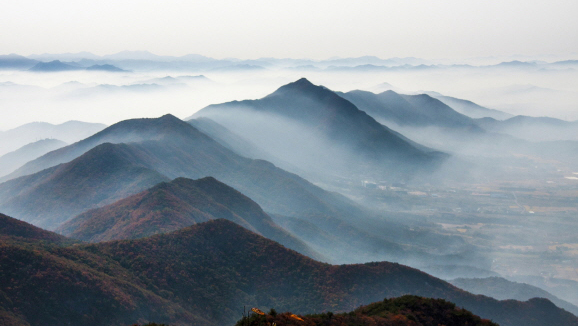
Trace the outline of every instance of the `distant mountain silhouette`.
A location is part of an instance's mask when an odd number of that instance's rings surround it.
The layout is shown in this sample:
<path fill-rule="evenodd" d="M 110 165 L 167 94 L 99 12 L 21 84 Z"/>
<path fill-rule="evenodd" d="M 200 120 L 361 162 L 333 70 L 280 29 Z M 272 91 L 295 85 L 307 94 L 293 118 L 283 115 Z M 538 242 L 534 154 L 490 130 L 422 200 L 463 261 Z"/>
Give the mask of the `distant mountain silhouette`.
<path fill-rule="evenodd" d="M 100 71 L 119 72 L 124 72 L 128 71 L 117 67 L 113 65 L 108 64 L 104 64 L 102 65 L 93 65 L 86 68 L 86 70 L 91 71 Z"/>
<path fill-rule="evenodd" d="M 168 115 L 158 119 L 135 119 L 122 121 L 96 133 L 87 135 L 88 137 L 71 145 L 49 153 L 25 165 L 10 176 L 10 178 L 31 174 L 56 165 L 71 161 L 96 146 L 107 142 L 111 143 L 136 142 L 147 140 L 155 140 L 164 137 L 170 137 L 171 134 L 179 134 L 178 130 L 171 131 L 171 121 L 177 118 Z"/>
<path fill-rule="evenodd" d="M 339 94 L 379 121 L 385 123 L 394 123 L 401 126 L 409 125 L 422 127 L 431 126 L 446 128 L 465 129 L 476 129 L 477 127 L 474 121 L 470 118 L 462 114 L 457 112 L 450 107 L 436 99 L 426 94 L 416 95 L 400 95 L 393 91 L 389 90 L 379 94 L 363 91 L 353 91 Z"/>
<path fill-rule="evenodd" d="M 81 67 L 64 63 L 58 60 L 53 60 L 55 61 L 45 62 L 38 62 L 36 65 L 29 69 L 30 71 L 39 72 L 56 72 L 65 71 L 82 70 L 83 68 Z"/>
<path fill-rule="evenodd" d="M 473 278 L 469 279 L 463 278 L 454 279 L 449 282 L 458 287 L 472 293 L 485 295 L 500 300 L 504 300 L 511 299 L 523 301 L 538 297 L 547 299 L 559 307 L 578 316 L 578 307 L 566 301 L 562 300 L 550 293 L 540 288 L 528 284 L 509 281 L 500 277 L 489 277 L 487 278 Z"/>
<path fill-rule="evenodd" d="M 36 65 L 39 61 L 31 59 L 15 54 L 10 54 L 8 55 L 0 55 L 0 69 L 15 69 L 19 70 L 24 69 L 28 69 Z"/>
<path fill-rule="evenodd" d="M 485 129 L 493 132 L 497 132 L 511 135 L 518 138 L 533 141 L 546 141 L 569 140 L 578 141 L 578 121 L 571 122 L 549 117 L 538 117 L 522 116 L 520 115 L 501 121 L 489 118 L 476 120 L 478 124 Z"/>
<path fill-rule="evenodd" d="M 257 204 L 239 192 L 211 177 L 196 180 L 178 178 L 168 183 L 164 182 L 140 193 L 106 206 L 86 212 L 63 224 L 57 231 L 62 234 L 80 240 L 92 242 L 141 238 L 160 233 L 165 233 L 177 230 L 198 223 L 220 218 L 228 219 L 250 230 L 282 244 L 307 256 L 319 259 L 323 258 L 276 224 Z"/>
<path fill-rule="evenodd" d="M 432 94 L 428 94 L 441 101 L 452 108 L 458 112 L 467 116 L 471 118 L 476 119 L 488 117 L 498 120 L 505 120 L 514 116 L 502 111 L 487 108 L 470 101 L 447 96 Z"/>
<path fill-rule="evenodd" d="M 211 105 L 197 112 L 193 117 L 208 117 L 234 132 L 242 135 L 266 151 L 300 168 L 324 170 L 328 173 L 380 173 L 384 177 L 393 177 L 397 174 L 410 173 L 414 171 L 432 169 L 447 156 L 435 151 L 418 146 L 377 122 L 350 102 L 322 86 L 315 86 L 304 78 L 280 88 L 273 93 L 259 100 L 236 101 L 217 105 Z"/>
<path fill-rule="evenodd" d="M 35 122 L 26 124 L 0 133 L 0 156 L 8 153 L 28 144 L 44 139 L 58 139 L 70 144 L 90 136 L 106 127 L 106 125 L 97 123 L 91 123 L 76 121 L 70 121 L 56 125 L 43 122 Z"/>
<path fill-rule="evenodd" d="M 12 152 L 0 156 L 0 177 L 1 177 L 10 173 L 24 164 L 49 152 L 67 145 L 66 143 L 56 139 L 45 139 L 32 143 L 28 144 Z"/>

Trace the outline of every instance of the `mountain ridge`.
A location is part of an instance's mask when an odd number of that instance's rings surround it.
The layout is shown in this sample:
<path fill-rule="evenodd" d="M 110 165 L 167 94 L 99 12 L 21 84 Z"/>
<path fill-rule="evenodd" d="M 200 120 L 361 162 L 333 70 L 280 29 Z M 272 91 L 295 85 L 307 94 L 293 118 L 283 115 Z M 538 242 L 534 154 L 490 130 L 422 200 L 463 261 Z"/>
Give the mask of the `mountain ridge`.
<path fill-rule="evenodd" d="M 236 101 L 209 106 L 197 112 L 193 117 L 207 117 L 236 133 L 244 135 L 248 139 L 274 156 L 300 168 L 333 171 L 340 173 L 368 173 L 374 169 L 385 172 L 392 177 L 396 174 L 414 170 L 430 170 L 449 156 L 446 154 L 419 146 L 380 124 L 353 104 L 325 87 L 314 85 L 304 77 L 294 82 L 282 86 L 272 93 L 258 100 Z"/>
<path fill-rule="evenodd" d="M 142 192 L 102 207 L 88 211 L 77 216 L 60 226 L 56 232 L 72 238 L 90 242 L 99 242 L 115 240 L 133 239 L 146 237 L 159 233 L 168 233 L 192 225 L 214 219 L 223 218 L 230 220 L 254 232 L 276 241 L 290 248 L 310 257 L 323 260 L 324 258 L 288 232 L 277 225 L 254 201 L 232 188 L 211 177 L 194 180 L 180 177 L 169 182 L 162 182 Z"/>

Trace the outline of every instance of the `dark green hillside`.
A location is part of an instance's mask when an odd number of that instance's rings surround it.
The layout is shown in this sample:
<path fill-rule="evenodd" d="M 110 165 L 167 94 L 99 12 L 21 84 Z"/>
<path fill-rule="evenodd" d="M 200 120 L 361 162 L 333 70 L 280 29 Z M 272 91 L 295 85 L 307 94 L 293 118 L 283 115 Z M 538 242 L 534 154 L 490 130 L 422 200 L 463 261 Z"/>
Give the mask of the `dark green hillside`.
<path fill-rule="evenodd" d="M 363 306 L 348 313 L 341 313 L 337 314 L 330 312 L 295 317 L 289 312 L 278 314 L 274 310 L 263 316 L 253 314 L 238 321 L 235 326 L 257 326 L 264 322 L 271 324 L 283 325 L 310 326 L 399 326 L 403 325 L 418 326 L 437 326 L 441 325 L 452 326 L 497 326 L 497 324 L 473 314 L 469 311 L 458 307 L 453 303 L 440 299 L 434 299 L 408 295 L 400 297 L 389 299 Z"/>
<path fill-rule="evenodd" d="M 80 240 L 92 242 L 126 239 L 143 238 L 154 234 L 171 232 L 198 223 L 220 218 L 227 219 L 310 257 L 323 259 L 320 255 L 309 248 L 302 242 L 280 227 L 253 201 L 239 192 L 211 177 L 196 180 L 177 178 L 169 183 L 163 182 L 145 191 L 101 208 L 91 210 L 82 214 L 63 224 L 57 231 L 62 234 Z"/>
<path fill-rule="evenodd" d="M 75 241 L 55 233 L 41 229 L 25 222 L 13 218 L 0 213 L 0 238 L 4 242 L 11 240 L 22 240 L 27 241 L 60 244 L 69 244 L 75 242 Z"/>
<path fill-rule="evenodd" d="M 0 243 L 0 325 L 7 326 L 36 325 L 40 326 L 85 325 L 101 326 L 106 325 L 125 325 L 148 320 L 171 321 L 177 320 L 183 323 L 210 324 L 207 321 L 184 310 L 177 305 L 146 289 L 129 273 L 114 262 L 78 249 L 26 244 L 4 238 Z"/>

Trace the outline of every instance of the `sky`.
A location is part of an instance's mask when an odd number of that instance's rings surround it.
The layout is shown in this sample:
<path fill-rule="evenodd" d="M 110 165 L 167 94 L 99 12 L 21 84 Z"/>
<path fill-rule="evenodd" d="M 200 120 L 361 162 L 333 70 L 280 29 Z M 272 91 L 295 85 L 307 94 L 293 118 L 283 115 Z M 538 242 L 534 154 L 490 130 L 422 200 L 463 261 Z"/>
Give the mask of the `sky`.
<path fill-rule="evenodd" d="M 100 55 L 111 54 L 126 50 L 146 50 L 156 54 L 177 56 L 194 53 L 216 58 L 228 58 L 253 59 L 262 57 L 326 59 L 333 57 L 351 57 L 371 55 L 383 58 L 396 57 L 418 57 L 428 59 L 456 59 L 482 57 L 524 55 L 532 57 L 578 57 L 578 0 L 487 0 L 483 1 L 459 0 L 362 0 L 358 1 L 248 0 L 241 1 L 217 0 L 204 1 L 178 0 L 153 1 L 145 0 L 49 0 L 3 0 L 0 16 L 0 54 L 17 53 L 22 55 L 87 51 Z"/>

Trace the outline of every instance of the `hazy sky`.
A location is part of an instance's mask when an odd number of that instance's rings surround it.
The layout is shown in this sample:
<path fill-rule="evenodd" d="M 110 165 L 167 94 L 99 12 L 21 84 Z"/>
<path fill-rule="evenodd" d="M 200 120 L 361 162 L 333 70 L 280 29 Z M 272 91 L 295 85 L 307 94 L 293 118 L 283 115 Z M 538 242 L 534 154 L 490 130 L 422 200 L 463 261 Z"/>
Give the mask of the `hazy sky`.
<path fill-rule="evenodd" d="M 553 55 L 570 56 L 578 54 L 578 0 L 476 0 L 432 0 L 356 1 L 334 0 L 329 1 L 299 0 L 246 0 L 242 1 L 214 0 L 206 1 L 176 0 L 154 1 L 120 0 L 3 0 L 0 15 L 0 54 L 15 53 L 23 54 L 58 53 L 87 51 L 102 55 L 128 50 L 147 50 L 159 55 L 180 55 L 195 53 L 217 58 L 234 57 L 246 59 L 262 57 L 284 57 L 324 59 L 335 56 L 343 57 L 373 55 L 385 58 L 412 56 L 432 59 L 501 56 L 520 54 L 534 56 Z"/>

